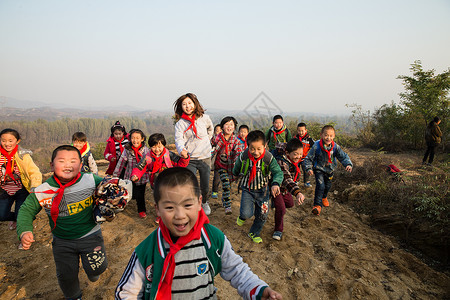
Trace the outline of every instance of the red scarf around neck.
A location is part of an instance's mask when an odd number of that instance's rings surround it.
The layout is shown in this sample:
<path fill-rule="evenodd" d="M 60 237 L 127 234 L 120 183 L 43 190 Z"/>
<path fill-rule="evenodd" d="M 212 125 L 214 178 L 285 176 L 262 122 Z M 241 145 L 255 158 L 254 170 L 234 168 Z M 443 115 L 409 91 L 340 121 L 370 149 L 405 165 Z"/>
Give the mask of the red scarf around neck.
<path fill-rule="evenodd" d="M 295 176 L 294 177 L 294 181 L 297 181 L 297 179 L 300 174 L 300 168 L 298 164 L 300 163 L 298 161 L 297 163 L 293 162 L 286 154 L 286 158 L 295 166 L 296 170 Z"/>
<path fill-rule="evenodd" d="M 164 261 L 163 270 L 159 284 L 157 294 L 155 300 L 170 300 L 171 296 L 172 284 L 174 275 L 175 267 L 175 254 L 187 244 L 193 240 L 197 240 L 201 238 L 201 230 L 205 224 L 210 223 L 208 218 L 202 208 L 198 214 L 198 219 L 194 226 L 191 230 L 186 236 L 182 236 L 177 239 L 176 243 L 173 243 L 170 233 L 168 229 L 163 222 L 159 218 L 159 226 L 161 230 L 162 235 L 165 241 L 170 245 L 170 249 Z"/>
<path fill-rule="evenodd" d="M 328 157 L 328 162 L 331 163 L 332 163 L 332 157 L 331 159 L 332 151 L 335 145 L 334 141 L 331 142 L 331 146 L 330 150 L 325 149 L 323 142 L 323 139 L 321 139 L 319 143 L 322 150 L 327 153 Z"/>
<path fill-rule="evenodd" d="M 155 174 L 160 171 L 163 166 L 164 158 L 164 156 L 167 150 L 167 148 L 164 148 L 163 152 L 158 156 L 157 156 L 152 152 L 154 151 L 150 151 L 150 156 L 154 159 L 151 173 L 150 180 L 151 185 L 153 185 Z"/>
<path fill-rule="evenodd" d="M 185 132 L 192 128 L 193 131 L 196 138 L 202 139 L 200 138 L 199 138 L 197 133 L 197 129 L 195 125 L 195 121 L 196 117 L 194 113 L 190 118 L 187 114 L 183 113 L 181 116 L 181 118 L 190 122 L 190 124 L 186 130 L 183 132 Z"/>
<path fill-rule="evenodd" d="M 257 159 L 256 160 L 250 152 L 248 152 L 248 155 L 249 159 L 253 162 L 252 167 L 249 178 L 248 183 L 249 189 L 251 184 L 251 183 L 254 179 L 256 176 L 256 172 L 257 168 L 256 166 L 258 161 L 262 159 L 264 157 L 266 149 L 264 149 L 264 151 L 261 156 Z"/>
<path fill-rule="evenodd" d="M 277 142 L 277 135 L 279 135 L 283 133 L 286 130 L 287 126 L 286 128 L 283 124 L 284 129 L 283 127 L 280 131 L 277 132 L 274 127 L 273 129 L 273 133 L 274 141 Z"/>
<path fill-rule="evenodd" d="M 247 140 L 243 138 L 239 135 L 238 134 L 238 138 L 245 144 L 245 148 L 243 149 L 247 148 Z"/>
<path fill-rule="evenodd" d="M 229 155 L 229 141 L 231 137 L 231 134 L 230 136 L 228 140 L 228 142 L 225 138 L 223 133 L 220 133 L 219 136 L 223 143 L 225 147 L 225 153 L 228 159 Z"/>
<path fill-rule="evenodd" d="M 2 147 L 0 145 L 0 153 L 4 156 L 6 157 L 7 161 L 6 168 L 6 170 L 5 179 L 7 175 L 8 176 L 15 182 L 13 173 L 14 171 L 14 155 L 17 153 L 18 149 L 18 145 L 16 145 L 13 150 L 9 153 Z"/>
<path fill-rule="evenodd" d="M 125 138 L 125 134 L 120 141 L 117 141 L 114 137 L 113 140 L 116 141 L 114 142 L 119 144 L 120 153 L 122 153 L 124 148 L 122 144 L 122 143 Z M 114 153 L 116 157 L 116 152 L 114 152 Z"/>
<path fill-rule="evenodd" d="M 82 157 L 84 156 L 86 151 L 88 147 L 88 143 L 86 142 L 80 151 L 80 153 Z"/>
<path fill-rule="evenodd" d="M 298 135 L 299 140 L 302 141 L 308 134 L 309 133 L 304 133 L 306 134 L 302 136 Z"/>
<path fill-rule="evenodd" d="M 134 151 L 135 157 L 137 161 L 138 163 L 142 157 L 142 155 L 139 151 L 143 146 L 142 147 L 142 142 L 137 148 L 131 145 L 132 150 Z"/>
<path fill-rule="evenodd" d="M 82 173 L 78 173 L 78 175 L 69 182 L 63 185 L 60 183 L 59 179 L 55 176 L 53 176 L 53 177 L 55 181 L 59 186 L 59 187 L 56 191 L 52 190 L 47 190 L 42 192 L 42 193 L 51 194 L 57 193 L 57 194 L 53 199 L 51 207 L 51 218 L 54 224 L 52 231 L 54 230 L 56 226 L 56 222 L 59 214 L 59 205 L 63 196 L 65 188 L 66 188 L 74 184 L 80 178 L 81 174 Z"/>

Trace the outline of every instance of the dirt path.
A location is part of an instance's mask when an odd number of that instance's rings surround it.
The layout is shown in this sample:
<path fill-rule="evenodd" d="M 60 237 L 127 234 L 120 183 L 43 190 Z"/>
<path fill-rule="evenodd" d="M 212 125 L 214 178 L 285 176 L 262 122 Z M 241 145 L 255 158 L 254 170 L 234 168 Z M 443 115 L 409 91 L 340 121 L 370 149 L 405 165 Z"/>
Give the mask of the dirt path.
<path fill-rule="evenodd" d="M 263 243 L 256 245 L 246 236 L 252 221 L 239 228 L 235 223 L 239 208 L 239 196 L 234 192 L 233 199 L 233 213 L 230 217 L 225 215 L 219 200 L 211 200 L 212 208 L 211 223 L 224 231 L 234 248 L 260 277 L 283 294 L 284 299 L 450 299 L 450 279 L 447 275 L 433 270 L 410 253 L 400 249 L 395 239 L 384 235 L 369 226 L 369 217 L 355 213 L 350 209 L 336 202 L 337 194 L 330 197 L 331 206 L 318 217 L 311 215 L 313 189 L 305 191 L 306 204 L 289 209 L 285 218 L 285 231 L 282 241 L 275 241 L 271 237 L 274 224 L 272 211 L 262 233 Z M 8 230 L 5 222 L 0 228 L 1 251 L 0 268 L 0 299 L 63 299 L 62 294 L 58 287 L 51 248 L 51 235 L 46 216 L 41 211 L 35 222 L 36 242 L 31 251 L 18 251 L 15 233 Z M 84 272 L 80 272 L 80 279 L 84 292 L 84 299 L 113 299 L 113 292 L 133 250 L 144 238 L 156 228 L 153 209 L 146 220 L 138 219 L 134 200 L 113 222 L 102 225 L 109 264 L 108 269 L 95 284 L 89 282 Z M 219 299 L 240 299 L 235 290 L 217 275 L 216 282 Z M 148 209 L 154 203 L 148 191 Z"/>

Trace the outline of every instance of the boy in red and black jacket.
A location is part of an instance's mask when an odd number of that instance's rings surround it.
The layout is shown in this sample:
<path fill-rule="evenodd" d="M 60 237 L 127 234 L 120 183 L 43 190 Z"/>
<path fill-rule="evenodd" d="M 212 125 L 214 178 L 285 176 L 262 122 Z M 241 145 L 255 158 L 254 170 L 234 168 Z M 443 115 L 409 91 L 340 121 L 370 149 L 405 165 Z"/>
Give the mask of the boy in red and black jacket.
<path fill-rule="evenodd" d="M 307 127 L 305 123 L 301 122 L 297 125 L 297 135 L 294 137 L 301 141 L 303 145 L 303 154 L 301 159 L 301 163 L 308 153 L 311 148 L 314 144 L 314 140 L 310 137 L 306 127 Z M 311 184 L 309 180 L 309 174 L 307 173 L 305 168 L 303 164 L 301 164 L 304 176 L 304 186 L 307 187 L 311 187 Z"/>

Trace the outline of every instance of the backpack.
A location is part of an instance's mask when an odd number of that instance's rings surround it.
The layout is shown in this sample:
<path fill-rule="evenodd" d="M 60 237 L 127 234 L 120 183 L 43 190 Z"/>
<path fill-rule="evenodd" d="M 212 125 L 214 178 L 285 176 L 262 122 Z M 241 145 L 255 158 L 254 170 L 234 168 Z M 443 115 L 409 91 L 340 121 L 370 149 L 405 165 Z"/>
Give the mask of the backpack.
<path fill-rule="evenodd" d="M 270 172 L 269 166 L 272 158 L 273 157 L 271 153 L 266 149 L 261 165 L 261 169 L 264 177 L 268 176 Z M 250 161 L 248 154 L 248 150 L 247 150 L 242 153 L 242 157 L 241 158 L 242 162 L 240 172 L 240 174 L 242 174 L 245 176 L 248 172 Z"/>

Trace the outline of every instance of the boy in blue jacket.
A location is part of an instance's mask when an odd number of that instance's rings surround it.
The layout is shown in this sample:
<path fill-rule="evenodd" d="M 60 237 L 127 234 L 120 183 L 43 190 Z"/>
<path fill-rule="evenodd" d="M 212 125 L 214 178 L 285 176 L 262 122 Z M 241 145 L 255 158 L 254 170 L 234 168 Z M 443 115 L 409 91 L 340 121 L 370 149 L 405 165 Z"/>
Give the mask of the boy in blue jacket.
<path fill-rule="evenodd" d="M 331 125 L 325 125 L 321 131 L 321 139 L 315 142 L 313 146 L 308 153 L 303 162 L 305 168 L 310 175 L 315 175 L 316 183 L 314 202 L 312 213 L 316 215 L 319 215 L 323 206 L 328 208 L 329 202 L 327 196 L 332 184 L 333 173 L 337 165 L 336 158 L 338 159 L 348 172 L 352 172 L 352 163 L 348 155 L 333 141 L 335 137 L 335 128 Z"/>
<path fill-rule="evenodd" d="M 192 172 L 185 168 L 175 167 L 164 170 L 157 178 L 154 187 L 154 194 L 156 213 L 160 217 L 159 228 L 151 233 L 141 244 L 136 247 L 116 289 L 115 299 L 154 299 L 158 300 L 183 299 L 217 299 L 214 283 L 214 276 L 220 273 L 221 277 L 231 283 L 243 299 L 282 299 L 281 295 L 273 290 L 263 281 L 259 279 L 233 250 L 229 241 L 221 230 L 209 224 L 209 220 L 202 208 L 202 198 L 197 178 Z"/>

